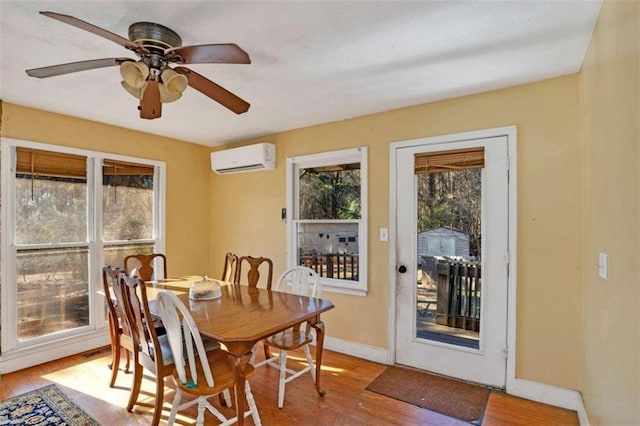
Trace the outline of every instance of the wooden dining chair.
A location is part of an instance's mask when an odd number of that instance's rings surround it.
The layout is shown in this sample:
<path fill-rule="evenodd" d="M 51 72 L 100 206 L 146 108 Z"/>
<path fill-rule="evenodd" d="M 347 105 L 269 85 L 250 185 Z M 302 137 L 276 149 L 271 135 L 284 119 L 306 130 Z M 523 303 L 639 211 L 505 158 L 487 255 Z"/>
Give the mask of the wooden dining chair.
<path fill-rule="evenodd" d="M 166 255 L 159 253 L 146 254 L 139 253 L 124 257 L 124 267 L 126 272 L 131 275 L 135 268 L 135 274 L 144 281 L 149 281 L 154 279 L 158 279 L 157 274 L 154 273 L 154 261 L 159 258 L 163 269 L 163 274 L 162 278 L 167 278 L 167 264 Z"/>
<path fill-rule="evenodd" d="M 260 271 L 266 269 L 266 280 L 264 280 L 266 289 L 271 289 L 273 273 L 273 263 L 270 258 L 261 257 L 243 256 L 238 259 L 238 264 L 234 281 L 237 284 L 246 284 L 251 287 L 257 287 L 260 282 L 261 275 Z M 245 264 L 248 269 L 246 271 L 246 280 L 243 274 L 243 267 Z"/>
<path fill-rule="evenodd" d="M 132 334 L 124 310 L 124 305 L 117 300 L 122 298 L 121 293 L 115 294 L 113 288 L 118 284 L 120 274 L 124 272 L 119 269 L 108 266 L 103 268 L 103 290 L 105 294 L 105 304 L 107 308 L 107 315 L 111 345 L 112 359 L 109 367 L 112 371 L 109 387 L 114 387 L 120 366 L 121 353 L 124 351 L 126 358 L 125 373 L 129 372 L 131 354 L 134 350 Z"/>
<path fill-rule="evenodd" d="M 175 294 L 165 290 L 159 293 L 156 302 L 156 306 L 165 326 L 175 365 L 173 376 L 176 387 L 176 392 L 168 422 L 169 425 L 173 425 L 177 412 L 196 404 L 198 405 L 197 425 L 204 425 L 205 408 L 214 414 L 217 419 L 225 425 L 236 423 L 238 418 L 228 419 L 213 405 L 209 402 L 208 398 L 228 391 L 238 385 L 233 363 L 227 352 L 220 349 L 216 351 L 205 351 L 204 345 L 197 326 L 188 309 Z M 262 425 L 248 379 L 254 375 L 254 368 L 249 364 L 246 371 L 245 392 L 249 410 L 244 413 L 244 417 L 251 416 L 255 425 Z M 195 396 L 196 398 L 181 404 L 183 394 Z"/>
<path fill-rule="evenodd" d="M 264 361 L 254 364 L 256 368 L 265 365 L 269 365 L 279 369 L 280 374 L 279 378 L 278 407 L 282 408 L 284 403 L 285 389 L 286 384 L 304 374 L 310 372 L 314 384 L 316 380 L 316 372 L 314 362 L 310 352 L 309 345 L 313 340 L 312 327 L 306 324 L 300 324 L 266 338 L 262 342 L 264 347 L 265 357 Z M 318 274 L 313 270 L 307 267 L 297 266 L 286 270 L 279 278 L 274 289 L 277 292 L 285 292 L 308 297 L 321 297 L 321 286 Z M 302 347 L 307 360 L 307 366 L 297 371 L 287 367 L 287 352 Z M 278 349 L 278 355 L 271 356 L 270 347 Z"/>
<path fill-rule="evenodd" d="M 174 367 L 174 361 L 166 333 L 166 327 L 159 316 L 155 314 L 150 308 L 145 282 L 140 277 L 132 277 L 122 274 L 120 280 L 126 288 L 126 306 L 133 330 L 134 340 L 137 350 L 134 356 L 138 368 L 134 368 L 134 379 L 129 402 L 126 409 L 131 412 L 138 399 L 141 387 L 143 367 L 153 373 L 156 379 L 154 415 L 151 425 L 155 426 L 159 423 L 164 403 L 164 378 L 172 374 Z M 205 350 L 212 351 L 220 349 L 220 344 L 213 340 L 205 339 Z M 229 407 L 232 401 L 227 393 L 225 402 Z M 162 323 L 162 334 L 158 333 L 158 322 Z M 146 320 L 151 317 L 151 321 Z"/>
<path fill-rule="evenodd" d="M 227 282 L 233 282 L 235 278 L 238 261 L 238 256 L 233 253 L 229 252 L 225 254 L 225 261 L 222 275 L 221 280 Z"/>
<path fill-rule="evenodd" d="M 134 369 L 134 379 L 130 397 L 127 407 L 128 412 L 132 412 L 134 406 L 137 402 L 141 387 L 143 367 L 154 374 L 156 379 L 154 416 L 151 425 L 158 425 L 160 420 L 164 401 L 164 378 L 172 374 L 174 363 L 166 334 L 158 335 L 152 322 L 146 320 L 153 317 L 149 305 L 144 281 L 138 277 L 132 277 L 122 274 L 120 281 L 125 290 L 127 309 L 131 322 L 136 348 L 136 352 L 134 356 L 137 365 Z"/>

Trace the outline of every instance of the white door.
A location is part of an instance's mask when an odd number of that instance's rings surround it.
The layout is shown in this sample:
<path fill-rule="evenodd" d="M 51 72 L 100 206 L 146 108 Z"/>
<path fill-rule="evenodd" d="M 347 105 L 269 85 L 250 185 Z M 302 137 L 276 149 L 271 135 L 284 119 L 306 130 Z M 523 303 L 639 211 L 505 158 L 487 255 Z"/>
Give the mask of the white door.
<path fill-rule="evenodd" d="M 474 382 L 500 387 L 505 387 L 506 367 L 509 217 L 508 150 L 507 135 L 473 140 L 444 141 L 438 138 L 394 144 L 395 151 L 396 237 L 396 363 Z M 455 153 L 470 151 L 483 152 L 484 166 L 460 170 L 454 166 L 450 171 L 438 173 L 415 173 L 416 153 L 433 157 L 435 153 Z M 450 241 L 444 253 L 436 252 L 442 240 Z M 430 237 L 439 244 L 429 243 Z"/>

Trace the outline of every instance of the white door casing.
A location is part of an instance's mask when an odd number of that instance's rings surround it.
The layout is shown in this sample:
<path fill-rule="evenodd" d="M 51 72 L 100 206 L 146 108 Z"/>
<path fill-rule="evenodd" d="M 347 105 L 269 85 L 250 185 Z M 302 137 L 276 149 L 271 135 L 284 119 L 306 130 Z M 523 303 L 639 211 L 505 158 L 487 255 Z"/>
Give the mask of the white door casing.
<path fill-rule="evenodd" d="M 509 181 L 509 134 L 503 129 L 490 130 L 394 143 L 391 147 L 391 186 L 393 193 L 391 199 L 392 248 L 392 266 L 406 265 L 408 271 L 404 274 L 392 273 L 392 298 L 395 302 L 392 332 L 395 362 L 466 380 L 504 388 L 506 384 L 509 263 L 509 243 L 514 240 L 510 234 L 515 231 L 509 225 L 510 186 Z M 481 313 L 480 342 L 478 349 L 459 346 L 416 338 L 416 311 L 415 304 L 417 287 L 415 281 L 417 265 L 416 194 L 416 180 L 413 170 L 414 154 L 422 152 L 468 148 L 476 146 L 485 146 L 485 166 L 482 172 L 482 235 L 483 283 Z"/>

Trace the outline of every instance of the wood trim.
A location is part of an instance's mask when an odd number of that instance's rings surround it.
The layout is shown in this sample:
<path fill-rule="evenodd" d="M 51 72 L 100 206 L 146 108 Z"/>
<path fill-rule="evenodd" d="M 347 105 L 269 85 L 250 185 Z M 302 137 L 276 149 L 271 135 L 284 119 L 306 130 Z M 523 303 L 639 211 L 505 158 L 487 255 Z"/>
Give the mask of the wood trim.
<path fill-rule="evenodd" d="M 87 174 L 87 157 L 79 155 L 26 148 L 20 147 L 16 147 L 16 173 L 25 174 L 35 176 L 44 176 L 74 178 L 86 178 Z"/>
<path fill-rule="evenodd" d="M 152 176 L 154 173 L 154 167 L 152 166 L 142 164 L 125 162 L 116 160 L 104 159 L 102 165 L 103 171 L 103 175 L 108 176 Z"/>
<path fill-rule="evenodd" d="M 22 174 L 38 176 L 42 176 L 76 178 L 78 177 L 85 178 L 87 174 L 87 156 L 19 147 L 16 150 L 16 172 Z M 148 165 L 109 159 L 104 159 L 102 163 L 103 171 L 103 175 L 108 176 L 153 176 L 155 167 Z"/>
<path fill-rule="evenodd" d="M 415 155 L 414 168 L 416 174 L 420 174 L 439 173 L 458 170 L 483 168 L 485 164 L 484 155 L 484 147 L 474 147 L 471 148 L 441 151 L 420 153 Z"/>

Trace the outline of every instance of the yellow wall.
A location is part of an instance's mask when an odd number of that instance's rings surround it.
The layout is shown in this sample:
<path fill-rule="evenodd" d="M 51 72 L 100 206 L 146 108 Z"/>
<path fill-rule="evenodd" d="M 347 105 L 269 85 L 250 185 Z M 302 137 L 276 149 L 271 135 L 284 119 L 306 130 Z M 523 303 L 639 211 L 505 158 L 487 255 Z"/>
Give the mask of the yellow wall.
<path fill-rule="evenodd" d="M 175 275 L 207 272 L 210 245 L 207 236 L 209 232 L 209 215 L 208 192 L 210 169 L 208 157 L 208 151 L 205 147 L 176 140 L 124 129 L 89 121 L 27 108 L 3 102 L 1 135 L 5 137 L 139 157 L 163 161 L 167 163 L 166 244 L 166 252 L 169 258 L 168 267 L 169 274 Z"/>
<path fill-rule="evenodd" d="M 584 340 L 584 377 L 583 396 L 592 424 L 613 425 L 640 425 L 640 249 L 640 184 L 640 3 L 636 1 L 605 1 L 585 59 L 581 76 L 583 116 L 582 126 L 584 141 L 584 233 L 585 237 L 584 260 L 585 269 Z M 607 252 L 609 257 L 609 276 L 607 282 L 598 278 L 598 252 Z"/>
<path fill-rule="evenodd" d="M 275 260 L 276 276 L 285 266 L 285 225 L 280 222 L 280 209 L 285 206 L 285 159 L 291 156 L 358 146 L 369 146 L 369 294 L 366 298 L 327 293 L 337 307 L 325 316 L 329 336 L 384 348 L 388 345 L 389 245 L 377 240 L 377 229 L 389 226 L 389 142 L 510 125 L 518 125 L 518 258 L 517 377 L 582 391 L 593 424 L 640 424 L 640 319 L 639 315 L 640 215 L 640 105 L 640 8 L 637 2 L 605 1 L 581 74 L 297 130 L 243 142 L 269 141 L 277 144 L 278 168 L 274 171 L 223 176 L 213 175 L 209 168 L 209 149 L 179 141 L 3 103 L 1 136 L 164 160 L 167 164 L 167 250 L 170 275 L 204 271 L 219 276 L 225 251 L 268 256 Z M 602 251 L 609 253 L 609 281 L 603 282 L 597 278 L 597 254 Z"/>
<path fill-rule="evenodd" d="M 369 295 L 364 297 L 325 293 L 337 307 L 324 316 L 328 335 L 377 347 L 388 348 L 389 245 L 377 240 L 378 228 L 389 226 L 389 144 L 395 141 L 511 125 L 518 125 L 518 261 L 517 376 L 572 389 L 579 389 L 581 382 L 582 313 L 581 228 L 581 187 L 579 107 L 579 78 L 575 75 L 532 84 L 291 131 L 243 142 L 269 141 L 277 144 L 277 169 L 272 171 L 211 177 L 212 214 L 211 218 L 212 264 L 210 268 L 220 275 L 225 251 L 272 257 L 277 275 L 286 267 L 285 225 L 280 222 L 280 209 L 285 206 L 285 159 L 292 156 L 359 146 L 369 146 Z"/>

